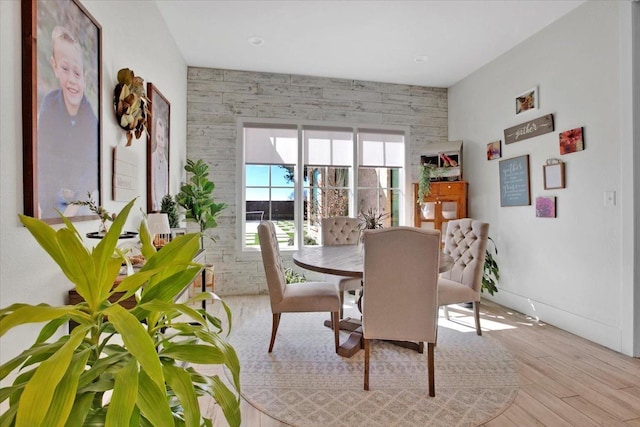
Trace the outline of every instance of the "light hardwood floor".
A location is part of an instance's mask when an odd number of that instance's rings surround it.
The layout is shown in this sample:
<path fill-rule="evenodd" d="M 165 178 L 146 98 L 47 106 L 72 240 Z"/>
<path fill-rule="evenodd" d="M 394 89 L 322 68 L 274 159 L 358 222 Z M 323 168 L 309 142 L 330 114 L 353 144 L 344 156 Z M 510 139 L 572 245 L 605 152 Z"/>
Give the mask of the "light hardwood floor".
<path fill-rule="evenodd" d="M 640 360 L 622 355 L 562 330 L 496 304 L 484 301 L 481 305 L 481 322 L 484 334 L 491 335 L 508 349 L 516 361 L 520 377 L 520 390 L 513 404 L 504 412 L 484 425 L 488 427 L 516 426 L 520 427 L 537 426 L 633 426 L 640 427 Z M 264 296 L 230 296 L 223 299 L 231 307 L 234 322 L 239 323 L 249 316 L 265 311 L 270 313 L 268 297 Z M 243 401 L 241 410 L 244 427 L 282 427 L 287 425 L 271 418 Z M 471 310 L 451 305 L 449 312 L 452 321 L 473 326 L 473 319 Z M 206 410 L 215 414 L 214 426 L 227 426 L 214 405 L 203 404 Z"/>

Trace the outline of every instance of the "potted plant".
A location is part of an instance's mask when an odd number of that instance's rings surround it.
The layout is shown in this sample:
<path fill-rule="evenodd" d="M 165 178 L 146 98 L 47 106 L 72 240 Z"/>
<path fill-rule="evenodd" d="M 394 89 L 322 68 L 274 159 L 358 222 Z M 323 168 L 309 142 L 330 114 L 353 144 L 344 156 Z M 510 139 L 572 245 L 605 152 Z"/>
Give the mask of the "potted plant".
<path fill-rule="evenodd" d="M 166 213 L 168 217 L 169 224 L 171 229 L 179 228 L 179 221 L 178 206 L 175 200 L 171 195 L 167 194 L 162 198 L 161 202 L 161 206 L 160 213 Z"/>
<path fill-rule="evenodd" d="M 439 176 L 439 168 L 435 165 L 429 163 L 425 163 L 420 166 L 420 171 L 418 183 L 418 194 L 417 203 L 422 205 L 424 201 L 424 197 L 429 195 L 431 191 L 431 181 Z"/>
<path fill-rule="evenodd" d="M 496 284 L 500 276 L 499 267 L 491 251 L 487 247 L 484 266 L 481 291 L 487 290 L 487 292 L 491 295 L 498 291 Z M 493 245 L 493 248 L 496 256 L 498 253 L 497 247 L 490 236 L 489 239 Z"/>
<path fill-rule="evenodd" d="M 230 426 L 240 426 L 239 397 L 239 362 L 234 350 L 221 335 L 220 320 L 203 311 L 173 301 L 200 271 L 201 266 L 190 262 L 198 249 L 198 235 L 194 233 L 176 238 L 156 253 L 144 220 L 139 228 L 143 254 L 148 261 L 141 269 L 113 286 L 125 255 L 115 246 L 134 201 L 130 201 L 121 211 L 104 237 L 92 251 L 86 248 L 79 233 L 68 219 L 63 217 L 65 227 L 55 230 L 41 220 L 20 215 L 20 220 L 61 269 L 84 300 L 78 304 L 61 306 L 14 304 L 0 310 L 0 336 L 22 324 L 46 322 L 34 344 L 0 367 L 0 379 L 17 370 L 17 377 L 11 386 L 1 389 L 0 402 L 8 400 L 8 409 L 1 415 L 2 425 L 32 426 L 43 425 L 194 426 L 211 425 L 211 420 L 203 420 L 198 403 L 197 396 L 210 395 L 219 403 Z M 225 364 L 232 376 L 232 390 L 217 376 L 200 373 L 184 364 Z M 57 339 L 49 341 L 61 327 L 65 327 L 71 319 L 78 325 L 73 330 Z M 128 310 L 118 303 L 135 295 L 135 305 Z M 230 310 L 224 305 L 230 325 Z M 194 300 L 209 296 L 198 295 Z"/>
<path fill-rule="evenodd" d="M 176 201 L 181 207 L 185 209 L 187 220 L 193 221 L 199 224 L 201 235 L 201 246 L 204 246 L 203 237 L 206 235 L 205 230 L 216 227 L 217 223 L 216 219 L 223 209 L 227 207 L 226 203 L 216 203 L 213 196 L 213 191 L 216 185 L 208 179 L 209 171 L 209 166 L 200 159 L 195 162 L 189 158 L 184 168 L 191 176 L 189 182 L 183 184 L 180 191 L 176 197 Z M 213 237 L 209 236 L 214 241 Z"/>
<path fill-rule="evenodd" d="M 103 206 L 99 205 L 94 201 L 92 196 L 90 192 L 87 195 L 87 201 L 76 200 L 78 201 L 72 201 L 71 204 L 82 206 L 87 206 L 91 212 L 99 216 L 100 222 L 98 233 L 99 236 L 103 236 L 107 231 L 107 221 L 114 221 L 116 217 L 116 213 L 112 214 L 107 211 Z"/>

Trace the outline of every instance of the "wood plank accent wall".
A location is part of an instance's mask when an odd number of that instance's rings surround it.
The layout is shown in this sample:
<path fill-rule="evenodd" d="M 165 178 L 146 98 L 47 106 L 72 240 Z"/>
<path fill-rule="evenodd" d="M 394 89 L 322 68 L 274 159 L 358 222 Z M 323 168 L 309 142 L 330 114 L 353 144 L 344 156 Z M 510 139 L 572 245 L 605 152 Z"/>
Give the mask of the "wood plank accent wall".
<path fill-rule="evenodd" d="M 410 153 L 412 182 L 417 180 L 420 157 L 428 143 L 448 141 L 448 116 L 447 89 L 355 80 L 283 74 L 189 67 L 187 86 L 187 157 L 193 159 L 201 158 L 210 165 L 211 178 L 216 184 L 215 195 L 218 202 L 225 201 L 229 206 L 223 213 L 214 232 L 216 242 L 205 242 L 208 263 L 215 265 L 217 291 L 220 295 L 266 293 L 266 282 L 259 254 L 242 254 L 237 252 L 236 217 L 236 153 L 238 117 L 249 117 L 306 121 L 326 121 L 334 124 L 361 125 L 388 125 L 405 126 L 410 129 L 408 148 Z M 285 265 L 292 266 L 290 255 L 283 253 Z"/>

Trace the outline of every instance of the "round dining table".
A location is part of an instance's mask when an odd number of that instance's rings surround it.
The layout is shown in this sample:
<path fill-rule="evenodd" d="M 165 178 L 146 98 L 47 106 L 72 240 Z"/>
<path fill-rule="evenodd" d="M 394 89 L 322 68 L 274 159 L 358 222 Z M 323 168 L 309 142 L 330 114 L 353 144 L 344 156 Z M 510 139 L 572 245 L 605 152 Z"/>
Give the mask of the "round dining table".
<path fill-rule="evenodd" d="M 293 262 L 298 266 L 308 270 L 326 274 L 359 278 L 363 278 L 364 268 L 364 249 L 362 244 L 356 245 L 320 246 L 305 246 L 293 254 Z M 359 319 L 348 318 L 340 320 L 340 329 L 351 331 L 349 338 L 339 346 L 338 354 L 344 357 L 351 357 L 359 351 L 362 345 L 361 323 Z M 454 261 L 450 255 L 441 252 L 439 260 L 439 272 L 444 272 L 449 270 L 453 267 Z M 422 348 L 415 343 L 405 342 L 393 342 L 399 345 L 417 350 Z M 326 320 L 325 325 L 331 328 L 331 322 Z"/>

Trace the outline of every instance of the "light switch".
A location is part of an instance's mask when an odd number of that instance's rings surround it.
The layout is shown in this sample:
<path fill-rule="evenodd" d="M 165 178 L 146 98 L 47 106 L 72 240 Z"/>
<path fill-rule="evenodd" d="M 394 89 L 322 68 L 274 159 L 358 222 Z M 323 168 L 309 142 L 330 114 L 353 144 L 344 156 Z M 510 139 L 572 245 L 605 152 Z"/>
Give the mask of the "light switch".
<path fill-rule="evenodd" d="M 604 196 L 604 206 L 615 206 L 616 202 L 616 196 L 615 198 L 616 192 L 614 191 L 605 191 Z"/>

